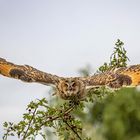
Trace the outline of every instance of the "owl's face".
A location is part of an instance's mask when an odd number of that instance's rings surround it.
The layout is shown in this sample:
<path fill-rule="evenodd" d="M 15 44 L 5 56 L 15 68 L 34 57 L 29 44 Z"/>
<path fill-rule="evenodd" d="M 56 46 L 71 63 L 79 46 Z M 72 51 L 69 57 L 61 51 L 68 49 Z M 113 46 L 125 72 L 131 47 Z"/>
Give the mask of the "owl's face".
<path fill-rule="evenodd" d="M 65 79 L 61 79 L 58 84 L 57 87 L 58 93 L 60 96 L 62 98 L 66 100 L 79 100 L 84 97 L 85 89 L 85 84 L 81 81 L 80 80 L 75 78 L 76 79 L 71 78 L 67 78 Z"/>

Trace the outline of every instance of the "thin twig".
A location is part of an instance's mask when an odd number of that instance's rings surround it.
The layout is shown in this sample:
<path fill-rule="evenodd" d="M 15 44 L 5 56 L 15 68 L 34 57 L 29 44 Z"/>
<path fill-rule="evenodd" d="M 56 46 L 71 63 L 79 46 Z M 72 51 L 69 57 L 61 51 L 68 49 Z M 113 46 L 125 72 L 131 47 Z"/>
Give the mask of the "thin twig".
<path fill-rule="evenodd" d="M 9 133 L 9 129 L 8 127 L 7 132 L 3 138 L 3 140 L 7 140 L 7 138 Z"/>
<path fill-rule="evenodd" d="M 52 121 L 56 120 L 56 119 L 60 118 L 65 115 L 69 113 L 74 109 L 76 105 L 74 105 L 64 111 L 64 113 L 62 113 L 56 116 L 53 117 L 51 116 L 46 117 L 49 118 L 49 119 L 44 122 L 40 125 L 40 129 L 45 123 Z"/>
<path fill-rule="evenodd" d="M 25 140 L 27 136 L 28 131 L 31 125 L 32 121 L 34 118 L 37 108 L 35 108 L 35 109 L 32 116 L 31 120 L 30 120 L 27 128 L 24 135 L 22 140 Z"/>
<path fill-rule="evenodd" d="M 76 136 L 80 139 L 78 140 L 82 140 L 83 139 L 79 136 L 78 132 L 75 131 L 69 124 L 66 120 L 63 120 L 66 124 L 74 133 L 75 135 L 76 133 Z"/>

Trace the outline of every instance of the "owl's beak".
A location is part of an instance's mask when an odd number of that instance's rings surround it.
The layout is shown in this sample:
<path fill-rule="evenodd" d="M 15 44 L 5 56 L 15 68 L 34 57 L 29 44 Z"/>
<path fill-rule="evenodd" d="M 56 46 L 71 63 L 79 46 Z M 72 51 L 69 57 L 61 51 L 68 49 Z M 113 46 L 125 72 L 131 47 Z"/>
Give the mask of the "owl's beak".
<path fill-rule="evenodd" d="M 72 91 L 73 89 L 73 87 L 71 86 L 69 86 L 69 90 Z"/>

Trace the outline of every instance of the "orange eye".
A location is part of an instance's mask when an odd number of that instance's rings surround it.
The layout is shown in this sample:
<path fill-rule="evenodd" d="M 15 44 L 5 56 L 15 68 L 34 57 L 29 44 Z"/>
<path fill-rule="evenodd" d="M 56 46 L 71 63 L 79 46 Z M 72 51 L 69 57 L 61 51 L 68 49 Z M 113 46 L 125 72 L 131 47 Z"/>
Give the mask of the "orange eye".
<path fill-rule="evenodd" d="M 63 83 L 63 87 L 68 88 L 68 84 L 67 83 Z"/>

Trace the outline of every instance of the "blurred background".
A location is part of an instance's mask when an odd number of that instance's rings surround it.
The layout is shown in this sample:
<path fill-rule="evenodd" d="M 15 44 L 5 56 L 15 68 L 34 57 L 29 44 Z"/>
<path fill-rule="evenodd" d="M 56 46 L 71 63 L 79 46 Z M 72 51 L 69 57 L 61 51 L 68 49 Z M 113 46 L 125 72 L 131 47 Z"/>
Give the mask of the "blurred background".
<path fill-rule="evenodd" d="M 129 64 L 136 64 L 140 63 L 140 22 L 140 0 L 110 0 L 106 1 L 100 0 L 51 0 L 23 0 L 25 1 L 17 0 L 0 0 L 0 57 L 4 58 L 17 64 L 27 64 L 44 71 L 62 76 L 70 77 L 71 76 L 78 76 L 78 70 L 84 67 L 88 64 L 92 66 L 94 72 L 100 65 L 109 60 L 109 57 L 112 52 L 114 45 L 118 38 L 124 42 L 126 50 L 130 60 Z M 15 80 L 0 76 L 0 138 L 3 133 L 2 125 L 4 121 L 11 121 L 15 122 L 21 119 L 22 115 L 25 111 L 26 105 L 32 100 L 39 98 L 46 97 L 49 87 L 33 83 L 32 85 Z"/>

